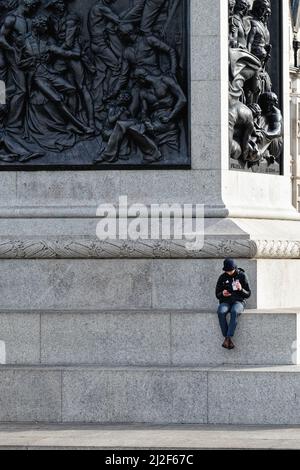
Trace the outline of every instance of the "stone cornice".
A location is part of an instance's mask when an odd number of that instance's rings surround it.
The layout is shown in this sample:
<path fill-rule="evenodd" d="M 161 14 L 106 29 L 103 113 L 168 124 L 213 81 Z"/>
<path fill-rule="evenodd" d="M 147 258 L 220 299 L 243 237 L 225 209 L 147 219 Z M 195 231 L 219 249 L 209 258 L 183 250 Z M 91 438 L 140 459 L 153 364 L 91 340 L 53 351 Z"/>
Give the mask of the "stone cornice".
<path fill-rule="evenodd" d="M 277 240 L 222 239 L 212 239 L 206 240 L 204 246 L 201 250 L 189 251 L 186 246 L 184 241 L 169 240 L 163 241 L 150 240 L 146 241 L 101 241 L 96 238 L 88 237 L 77 237 L 61 237 L 9 239 L 0 238 L 0 259 L 7 259 L 177 259 L 207 259 L 211 258 L 220 259 L 226 257 L 245 258 L 286 259 L 300 259 L 300 241 Z"/>

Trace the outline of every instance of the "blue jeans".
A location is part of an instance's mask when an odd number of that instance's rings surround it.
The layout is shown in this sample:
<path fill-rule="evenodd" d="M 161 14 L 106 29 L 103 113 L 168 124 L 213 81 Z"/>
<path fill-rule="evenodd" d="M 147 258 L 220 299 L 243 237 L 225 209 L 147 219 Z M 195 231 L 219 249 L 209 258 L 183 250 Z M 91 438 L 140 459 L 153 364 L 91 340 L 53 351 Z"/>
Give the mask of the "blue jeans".
<path fill-rule="evenodd" d="M 232 337 L 234 336 L 238 321 L 238 317 L 244 312 L 245 307 L 242 302 L 236 302 L 232 303 L 222 303 L 219 305 L 218 312 L 219 321 L 223 336 L 225 337 Z M 230 312 L 230 321 L 228 326 L 227 320 L 227 316 Z"/>

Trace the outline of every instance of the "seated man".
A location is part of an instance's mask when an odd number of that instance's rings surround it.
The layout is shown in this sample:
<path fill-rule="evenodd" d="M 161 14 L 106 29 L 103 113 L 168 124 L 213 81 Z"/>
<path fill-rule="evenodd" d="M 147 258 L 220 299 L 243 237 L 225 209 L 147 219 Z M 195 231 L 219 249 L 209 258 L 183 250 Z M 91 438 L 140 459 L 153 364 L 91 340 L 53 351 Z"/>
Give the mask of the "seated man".
<path fill-rule="evenodd" d="M 251 294 L 251 291 L 247 277 L 244 271 L 238 268 L 236 263 L 233 259 L 225 258 L 223 270 L 225 272 L 219 277 L 216 288 L 216 296 L 220 303 L 218 310 L 218 315 L 221 329 L 225 340 L 222 346 L 227 349 L 232 349 L 235 347 L 232 339 L 234 336 L 237 325 L 238 316 L 244 312 L 246 299 L 250 298 Z M 229 313 L 230 315 L 230 321 L 229 326 L 226 318 Z"/>

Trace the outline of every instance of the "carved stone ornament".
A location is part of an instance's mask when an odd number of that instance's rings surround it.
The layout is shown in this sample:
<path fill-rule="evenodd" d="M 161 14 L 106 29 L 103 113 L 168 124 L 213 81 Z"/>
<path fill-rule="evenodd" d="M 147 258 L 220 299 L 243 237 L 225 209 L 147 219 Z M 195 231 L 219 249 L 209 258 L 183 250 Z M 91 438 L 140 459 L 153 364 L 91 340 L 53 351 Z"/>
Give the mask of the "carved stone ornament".
<path fill-rule="evenodd" d="M 229 0 L 229 143 L 231 169 L 245 170 L 256 172 L 280 174 L 282 166 L 283 144 L 283 117 L 280 109 L 279 98 L 281 76 L 280 72 L 281 60 L 275 60 L 274 48 L 276 41 L 280 44 L 280 29 L 275 20 L 275 14 L 280 18 L 281 0 Z"/>
<path fill-rule="evenodd" d="M 185 241 L 180 240 L 116 241 L 102 241 L 92 237 L 50 237 L 43 239 L 31 237 L 17 240 L 0 238 L 0 259 L 129 259 L 223 259 L 227 257 L 251 259 L 300 259 L 300 241 L 284 240 L 264 240 L 234 239 L 223 240 L 209 239 L 205 241 L 203 248 L 192 251 L 187 248 Z"/>
<path fill-rule="evenodd" d="M 48 169 L 155 167 L 190 167 L 190 158 L 188 150 L 187 87 L 188 40 L 187 36 L 188 10 L 188 0 L 0 0 L 0 79 L 6 84 L 6 104 L 0 105 L 0 169 Z"/>

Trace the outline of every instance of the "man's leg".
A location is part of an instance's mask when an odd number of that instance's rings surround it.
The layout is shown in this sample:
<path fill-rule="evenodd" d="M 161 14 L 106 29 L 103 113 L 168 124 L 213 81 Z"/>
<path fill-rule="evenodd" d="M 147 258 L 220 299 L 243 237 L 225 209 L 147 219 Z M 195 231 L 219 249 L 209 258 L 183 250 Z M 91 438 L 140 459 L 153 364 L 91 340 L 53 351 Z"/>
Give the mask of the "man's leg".
<path fill-rule="evenodd" d="M 88 134 L 90 135 L 94 133 L 94 130 L 89 128 L 84 124 L 72 113 L 63 100 L 64 94 L 76 91 L 76 88 L 74 87 L 62 77 L 55 75 L 50 75 L 49 73 L 49 77 L 35 77 L 35 83 L 39 89 L 48 99 L 54 103 L 66 120 L 75 126 L 80 133 Z"/>
<path fill-rule="evenodd" d="M 221 329 L 222 333 L 225 339 L 228 335 L 228 324 L 226 318 L 226 317 L 230 310 L 230 304 L 226 303 L 222 303 L 219 305 L 218 312 L 218 316 Z"/>
<path fill-rule="evenodd" d="M 82 103 L 85 108 L 88 119 L 88 125 L 92 130 L 95 126 L 94 110 L 93 101 L 92 97 L 86 85 L 85 78 L 85 73 L 83 65 L 81 61 L 77 60 L 73 60 L 69 62 L 70 68 L 74 75 L 74 79 L 77 86 L 77 90 L 80 95 L 82 99 Z"/>
<path fill-rule="evenodd" d="M 124 13 L 121 16 L 123 20 L 128 21 L 134 23 L 139 23 L 141 20 L 142 15 L 145 7 L 146 1 L 147 0 L 135 0 L 135 4 L 134 7 L 130 8 Z"/>
<path fill-rule="evenodd" d="M 143 157 L 145 161 L 152 162 L 159 161 L 161 158 L 161 154 L 159 150 L 154 141 L 149 138 L 149 137 L 145 135 L 140 125 L 133 125 L 129 128 L 128 132 L 132 137 L 138 146 L 142 151 L 144 155 Z"/>
<path fill-rule="evenodd" d="M 227 334 L 228 337 L 233 338 L 234 336 L 238 321 L 238 316 L 244 312 L 244 304 L 241 302 L 235 302 L 231 307 L 230 312 L 230 316 L 231 316 Z"/>
<path fill-rule="evenodd" d="M 9 111 L 6 126 L 7 129 L 22 129 L 24 122 L 25 109 L 27 89 L 26 81 L 26 77 L 25 73 L 17 68 L 14 64 L 10 64 L 10 69 L 13 83 L 12 88 L 12 95 L 10 91 L 9 81 L 8 79 L 7 95 L 9 99 Z"/>
<path fill-rule="evenodd" d="M 142 17 L 141 21 L 141 25 L 140 29 L 145 33 L 151 33 L 157 19 L 163 6 L 166 2 L 166 0 L 147 0 L 145 6 Z"/>
<path fill-rule="evenodd" d="M 132 125 L 132 121 L 117 121 L 117 122 L 107 144 L 105 151 L 100 154 L 94 161 L 95 163 L 110 162 L 112 163 L 117 161 L 119 158 L 119 153 L 120 147 L 127 132 L 128 128 Z"/>

